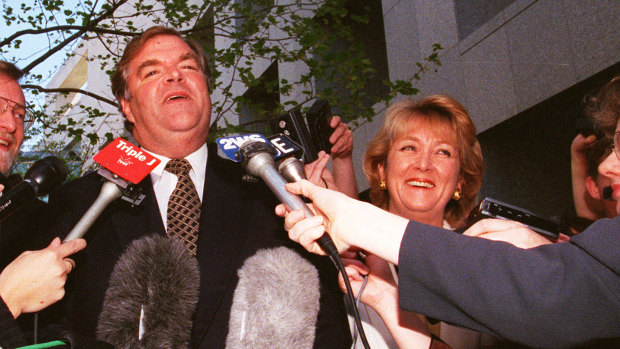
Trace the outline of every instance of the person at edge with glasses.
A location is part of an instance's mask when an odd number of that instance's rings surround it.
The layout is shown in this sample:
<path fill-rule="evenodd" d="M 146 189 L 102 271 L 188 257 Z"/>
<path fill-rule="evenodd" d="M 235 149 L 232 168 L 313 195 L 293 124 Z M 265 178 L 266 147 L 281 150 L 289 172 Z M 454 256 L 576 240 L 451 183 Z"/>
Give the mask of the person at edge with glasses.
<path fill-rule="evenodd" d="M 537 234 L 517 222 L 495 219 L 483 219 L 460 235 L 436 227 L 408 220 L 303 180 L 286 186 L 289 191 L 309 198 L 317 216 L 306 219 L 301 210 L 287 212 L 283 205 L 276 206 L 276 213 L 285 217 L 285 227 L 291 239 L 303 245 L 308 251 L 319 254 L 324 253 L 315 241 L 327 231 L 340 252 L 356 248 L 399 266 L 398 305 L 402 310 L 416 312 L 457 325 L 492 334 L 529 346 L 547 348 L 618 348 L 620 344 L 620 231 L 620 217 L 599 219 L 581 233 L 561 243 L 541 242 L 527 244 L 527 237 Z M 613 150 L 598 167 L 599 173 L 611 179 L 611 196 L 615 202 L 616 212 L 620 215 L 620 76 L 616 76 L 591 101 L 589 114 L 606 136 L 614 139 Z M 371 268 L 359 272 L 376 278 Z M 347 274 L 350 279 L 356 275 Z"/>
<path fill-rule="evenodd" d="M 23 208 L 0 223 L 0 348 L 11 348 L 28 344 L 25 339 L 22 330 L 16 320 L 21 314 L 36 312 L 60 300 L 64 295 L 64 287 L 67 275 L 73 268 L 73 261 L 67 257 L 87 246 L 85 240 L 79 239 L 63 244 L 56 237 L 46 248 L 36 251 L 24 251 L 33 234 L 36 230 L 36 221 L 37 213 L 43 203 L 37 200 L 37 204 Z M 0 61 L 0 172 L 4 176 L 8 175 L 16 159 L 24 137 L 24 130 L 33 119 L 29 117 L 23 92 L 18 82 L 24 73 L 11 63 Z M 19 322 L 28 323 L 22 316 Z M 2 184 L 0 191 L 5 188 Z"/>

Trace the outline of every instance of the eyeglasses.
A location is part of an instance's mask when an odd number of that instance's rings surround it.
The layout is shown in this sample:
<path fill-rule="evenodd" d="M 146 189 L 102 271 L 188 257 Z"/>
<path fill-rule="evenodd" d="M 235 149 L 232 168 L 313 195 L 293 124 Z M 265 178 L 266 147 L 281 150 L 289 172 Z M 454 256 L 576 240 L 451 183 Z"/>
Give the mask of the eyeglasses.
<path fill-rule="evenodd" d="M 34 116 L 33 116 L 31 111 L 27 109 L 27 107 L 9 99 L 0 96 L 0 114 L 4 114 L 10 107 L 12 110 L 13 117 L 19 121 L 23 126 L 24 130 L 31 126 L 34 120 Z"/>

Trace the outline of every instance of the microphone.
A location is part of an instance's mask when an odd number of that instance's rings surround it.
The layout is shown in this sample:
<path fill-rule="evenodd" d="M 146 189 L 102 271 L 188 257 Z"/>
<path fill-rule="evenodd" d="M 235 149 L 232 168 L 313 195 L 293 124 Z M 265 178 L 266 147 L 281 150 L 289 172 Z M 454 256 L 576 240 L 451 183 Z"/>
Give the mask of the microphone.
<path fill-rule="evenodd" d="M 290 183 L 296 182 L 303 179 L 307 179 L 303 163 L 299 159 L 295 157 L 289 157 L 284 159 L 280 162 L 278 166 L 278 170 L 285 180 Z"/>
<path fill-rule="evenodd" d="M 250 134 L 248 135 L 217 138 L 217 142 L 220 148 L 229 159 L 241 163 L 249 175 L 262 178 L 271 190 L 282 203 L 295 210 L 300 208 L 308 218 L 314 215 L 300 197 L 287 191 L 285 187 L 286 181 L 274 167 L 275 158 L 282 159 L 279 167 L 290 180 L 297 180 L 306 176 L 299 161 L 285 159 L 295 152 L 296 144 L 283 135 L 278 135 L 276 142 L 272 136 L 269 140 L 259 134 Z M 334 243 L 328 234 L 326 232 L 316 241 L 328 255 L 342 275 L 346 275 L 345 269 Z M 369 349 L 369 345 L 364 331 L 357 307 L 353 307 L 353 314 L 360 338 L 365 348 Z M 349 280 L 345 277 L 344 282 L 352 304 L 355 304 L 353 293 Z"/>
<path fill-rule="evenodd" d="M 179 239 L 157 235 L 152 235 L 133 241 L 117 262 L 110 277 L 109 284 L 97 325 L 97 340 L 104 341 L 118 348 L 188 348 L 190 344 L 193 314 L 198 301 L 199 271 L 197 261 Z"/>
<path fill-rule="evenodd" d="M 0 198 L 0 222 L 8 217 L 37 196 L 41 196 L 46 195 L 61 184 L 67 178 L 67 170 L 65 164 L 58 158 L 53 156 L 49 156 L 35 162 L 26 173 L 24 180 L 16 184 L 9 190 L 3 192 Z"/>
<path fill-rule="evenodd" d="M 314 215 L 299 196 L 292 194 L 286 190 L 285 186 L 286 182 L 274 167 L 274 156 L 276 153 L 275 149 L 264 142 L 251 140 L 241 145 L 239 149 L 239 155 L 241 159 L 242 165 L 250 175 L 262 178 L 263 180 L 280 201 L 294 210 L 302 209 L 307 217 L 311 217 Z M 338 256 L 338 252 L 333 242 L 327 233 L 316 241 L 329 256 Z"/>
<path fill-rule="evenodd" d="M 143 152 L 135 146 L 119 137 L 105 147 L 92 158 L 103 167 L 98 172 L 106 181 L 103 185 L 98 196 L 91 206 L 65 238 L 64 242 L 83 237 L 99 216 L 112 201 L 122 198 L 134 205 L 139 205 L 144 197 L 138 187 L 132 185 L 137 184 L 149 174 L 161 161 L 149 154 Z"/>
<path fill-rule="evenodd" d="M 603 188 L 603 198 L 604 200 L 615 201 L 613 198 L 613 190 L 611 186 L 607 186 Z"/>
<path fill-rule="evenodd" d="M 253 256 L 247 259 L 238 272 L 239 280 L 234 295 L 231 309 L 228 334 L 226 344 L 226 349 L 275 348 L 312 348 L 315 337 L 315 327 L 320 306 L 319 277 L 315 267 L 295 252 L 285 247 L 260 250 Z"/>
<path fill-rule="evenodd" d="M 12 174 L 7 177 L 3 175 L 5 174 L 0 173 L 0 184 L 4 185 L 4 191 L 6 192 L 22 181 L 23 181 L 23 178 L 18 174 Z"/>

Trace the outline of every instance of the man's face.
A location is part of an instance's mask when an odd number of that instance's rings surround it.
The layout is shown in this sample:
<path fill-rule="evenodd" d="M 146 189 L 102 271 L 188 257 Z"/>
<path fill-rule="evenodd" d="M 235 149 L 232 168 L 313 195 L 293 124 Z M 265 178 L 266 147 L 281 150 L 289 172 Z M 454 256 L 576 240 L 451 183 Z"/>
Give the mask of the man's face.
<path fill-rule="evenodd" d="M 211 104 L 204 73 L 200 68 L 195 54 L 182 39 L 171 35 L 158 35 L 148 40 L 139 52 L 129 63 L 127 78 L 130 100 L 121 99 L 122 108 L 129 121 L 134 123 L 133 135 L 143 148 L 171 158 L 181 158 L 196 150 L 206 142 L 210 122 Z"/>
<path fill-rule="evenodd" d="M 600 175 L 605 176 L 609 178 L 611 182 L 612 193 L 612 197 L 615 202 L 616 206 L 616 213 L 620 216 L 620 160 L 616 153 L 612 152 L 604 161 L 599 164 L 598 170 Z M 617 122 L 615 133 L 615 144 L 617 145 L 619 140 L 620 126 L 620 118 Z"/>
<path fill-rule="evenodd" d="M 25 109 L 25 98 L 21 88 L 17 81 L 4 74 L 0 73 L 0 97 L 7 100 L 8 106 L 0 116 L 0 172 L 7 175 L 17 157 L 22 142 L 24 137 L 23 120 Z M 0 100 L 0 106 L 4 106 L 6 101 Z"/>

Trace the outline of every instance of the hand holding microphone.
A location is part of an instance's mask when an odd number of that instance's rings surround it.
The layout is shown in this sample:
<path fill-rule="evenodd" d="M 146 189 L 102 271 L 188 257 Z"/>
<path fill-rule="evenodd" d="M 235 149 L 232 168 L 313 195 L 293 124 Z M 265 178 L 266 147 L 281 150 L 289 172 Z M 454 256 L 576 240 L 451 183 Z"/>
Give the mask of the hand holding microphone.
<path fill-rule="evenodd" d="M 334 191 L 328 191 L 306 180 L 303 180 L 298 182 L 287 184 L 286 187 L 292 194 L 300 194 L 313 200 L 313 204 L 309 205 L 317 214 L 309 217 L 304 210 L 288 207 L 282 204 L 278 205 L 275 210 L 277 215 L 285 218 L 285 228 L 289 233 L 289 238 L 296 242 L 300 243 L 309 252 L 321 255 L 325 254 L 321 248 L 316 244 L 316 240 L 328 231 L 339 252 L 349 250 L 352 246 L 346 237 L 341 236 L 341 232 L 347 233 L 334 227 L 335 218 L 332 212 L 343 205 L 337 201 L 346 195 Z M 323 199 L 324 194 L 329 195 L 329 198 Z M 324 206 L 320 204 L 329 202 L 330 204 Z"/>
<path fill-rule="evenodd" d="M 289 233 L 291 239 L 301 244 L 309 251 L 316 254 L 323 254 L 315 242 L 325 231 L 329 233 L 340 253 L 354 246 L 372 252 L 385 260 L 398 265 L 398 255 L 403 234 L 408 223 L 406 219 L 389 213 L 368 203 L 352 199 L 341 193 L 319 187 L 306 180 L 286 185 L 287 190 L 294 194 L 300 194 L 313 201 L 312 207 L 318 216 L 307 218 L 300 211 L 290 211 L 283 205 L 277 205 L 276 214 L 285 218 L 285 228 Z"/>
<path fill-rule="evenodd" d="M 0 295 L 15 318 L 21 314 L 35 312 L 41 310 L 63 298 L 64 294 L 64 287 L 67 276 L 73 268 L 73 262 L 67 257 L 85 248 L 87 242 L 81 238 L 61 245 L 60 238 L 55 238 L 47 248 L 36 251 L 27 251 L 23 253 L 7 266 L 0 275 Z"/>
<path fill-rule="evenodd" d="M 259 141 L 250 141 L 243 144 L 239 150 L 241 160 L 243 165 L 248 173 L 254 176 L 262 178 L 279 200 L 293 210 L 302 210 L 307 218 L 314 215 L 312 212 L 299 197 L 288 192 L 285 187 L 286 182 L 275 168 L 274 163 L 274 158 L 275 152 L 272 147 L 265 142 Z M 316 240 L 322 249 L 330 256 L 337 256 L 338 252 L 328 234 L 324 234 Z"/>

